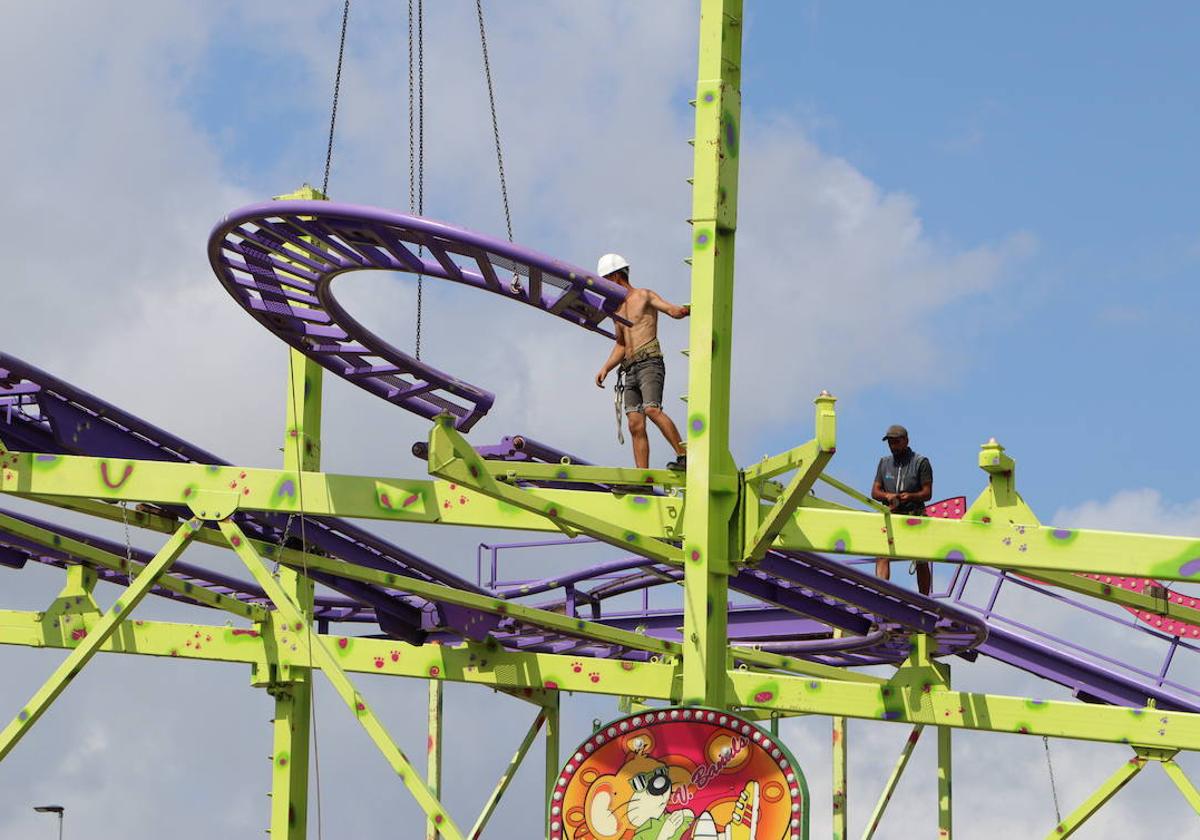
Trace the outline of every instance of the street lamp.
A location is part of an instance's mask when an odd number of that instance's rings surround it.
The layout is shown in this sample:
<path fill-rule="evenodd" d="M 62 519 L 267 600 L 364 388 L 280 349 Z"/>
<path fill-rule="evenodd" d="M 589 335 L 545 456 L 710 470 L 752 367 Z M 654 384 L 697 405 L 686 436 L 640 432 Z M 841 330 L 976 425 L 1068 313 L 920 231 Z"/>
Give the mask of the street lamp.
<path fill-rule="evenodd" d="M 34 806 L 33 810 L 40 813 L 53 813 L 58 815 L 59 840 L 62 840 L 63 834 L 63 823 L 65 808 L 60 805 L 44 805 L 40 806 Z"/>

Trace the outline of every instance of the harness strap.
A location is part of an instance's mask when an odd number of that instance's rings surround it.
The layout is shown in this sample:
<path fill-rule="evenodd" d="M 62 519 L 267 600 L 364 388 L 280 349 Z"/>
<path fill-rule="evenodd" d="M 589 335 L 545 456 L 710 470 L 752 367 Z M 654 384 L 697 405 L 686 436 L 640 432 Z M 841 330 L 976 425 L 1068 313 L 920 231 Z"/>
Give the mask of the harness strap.
<path fill-rule="evenodd" d="M 625 370 L 623 366 L 618 371 L 614 390 L 615 394 L 614 407 L 617 430 L 617 437 L 619 444 L 624 445 L 625 441 L 623 430 L 622 416 L 623 412 L 623 398 L 625 387 Z"/>

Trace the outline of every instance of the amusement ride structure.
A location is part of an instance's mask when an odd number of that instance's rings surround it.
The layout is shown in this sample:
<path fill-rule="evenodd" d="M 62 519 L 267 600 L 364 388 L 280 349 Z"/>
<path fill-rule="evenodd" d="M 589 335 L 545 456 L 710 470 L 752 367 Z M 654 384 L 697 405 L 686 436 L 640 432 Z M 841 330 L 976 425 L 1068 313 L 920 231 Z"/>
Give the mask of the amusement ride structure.
<path fill-rule="evenodd" d="M 1169 675 L 1177 654 L 1193 655 L 1200 635 L 1200 604 L 1165 584 L 1200 576 L 1200 540 L 1043 526 L 1016 490 L 1014 461 L 995 440 L 981 447 L 982 494 L 933 504 L 924 518 L 895 514 L 826 473 L 837 444 L 834 396 L 816 396 L 812 439 L 782 454 L 740 467 L 729 452 L 732 295 L 740 138 L 742 0 L 701 0 L 694 150 L 686 473 L 599 466 L 523 435 L 485 444 L 466 437 L 496 397 L 371 333 L 335 297 L 332 281 L 348 272 L 383 270 L 467 285 L 606 336 L 625 297 L 621 287 L 589 271 L 504 241 L 410 214 L 331 202 L 315 188 L 231 212 L 212 230 L 207 251 L 216 278 L 246 312 L 290 347 L 284 462 L 279 469 L 236 466 L 14 356 L 0 355 L 0 492 L 168 536 L 155 554 L 22 514 L 0 510 L 0 566 L 46 564 L 66 570 L 63 592 L 43 611 L 0 610 L 0 643 L 70 650 L 67 657 L 0 733 L 0 760 L 12 750 L 97 652 L 246 664 L 275 702 L 270 836 L 279 840 L 308 837 L 310 679 L 322 671 L 428 818 L 401 836 L 481 837 L 515 769 L 544 730 L 548 838 L 773 840 L 808 837 L 810 802 L 802 770 L 779 737 L 778 720 L 800 713 L 834 718 L 834 836 L 846 837 L 846 718 L 890 721 L 913 729 L 866 830 L 872 836 L 923 727 L 937 730 L 939 837 L 952 835 L 951 739 L 954 729 L 1109 742 L 1130 750 L 1107 782 L 1048 832 L 1068 837 L 1145 766 L 1157 763 L 1200 814 L 1200 794 L 1172 758 L 1200 746 L 1200 690 Z M 443 682 L 494 688 L 530 703 L 537 711 L 511 765 L 471 828 L 439 802 Z M 412 448 L 428 465 L 427 477 L 344 475 L 321 471 L 322 379 L 326 371 L 430 422 L 429 437 Z M 1170 647 L 1161 665 L 1079 645 L 997 606 L 1001 592 L 1015 588 L 1079 612 L 1111 619 L 1111 604 L 1130 610 L 1123 631 L 1164 640 Z M 470 581 L 373 534 L 357 520 L 501 528 L 548 535 L 544 539 L 481 547 L 478 579 Z M 354 683 L 365 672 L 429 681 L 431 752 L 425 774 L 397 746 Z M 1072 690 L 1073 702 L 961 692 L 951 687 L 949 662 L 986 656 Z M 624 712 L 577 748 L 559 743 L 560 702 L 570 692 L 615 696 Z M 876 556 L 953 565 L 948 589 L 926 598 L 858 568 Z M 506 580 L 499 572 L 502 551 L 536 545 L 556 553 L 562 573 L 543 579 Z M 135 608 L 149 594 L 226 614 L 211 625 L 138 620 Z M 179 559 L 196 542 L 227 548 L 245 563 L 248 580 Z M 611 560 L 576 562 L 569 546 L 597 542 L 613 547 Z M 647 593 L 658 586 L 683 594 L 677 608 L 652 608 Z M 106 611 L 93 596 L 101 579 L 124 588 Z M 890 665 L 886 678 L 854 669 Z"/>

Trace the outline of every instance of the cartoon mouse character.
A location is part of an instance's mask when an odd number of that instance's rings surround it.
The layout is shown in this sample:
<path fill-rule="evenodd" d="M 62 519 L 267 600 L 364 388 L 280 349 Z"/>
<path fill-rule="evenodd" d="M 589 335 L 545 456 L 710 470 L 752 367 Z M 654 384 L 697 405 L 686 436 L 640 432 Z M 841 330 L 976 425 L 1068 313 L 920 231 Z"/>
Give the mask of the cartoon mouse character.
<path fill-rule="evenodd" d="M 585 825 L 596 840 L 679 840 L 695 819 L 695 814 L 688 808 L 665 813 L 673 788 L 689 783 L 690 775 L 684 768 L 670 766 L 642 753 L 631 753 L 616 774 L 602 776 L 594 781 L 588 790 L 585 802 Z"/>

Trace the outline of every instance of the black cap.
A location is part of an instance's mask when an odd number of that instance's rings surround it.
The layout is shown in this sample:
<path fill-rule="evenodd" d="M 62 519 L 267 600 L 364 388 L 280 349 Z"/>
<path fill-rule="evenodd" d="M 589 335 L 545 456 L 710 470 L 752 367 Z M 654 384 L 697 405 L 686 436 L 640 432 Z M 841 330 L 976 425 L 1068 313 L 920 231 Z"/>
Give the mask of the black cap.
<path fill-rule="evenodd" d="M 885 441 L 892 438 L 908 438 L 908 431 L 903 425 L 894 424 L 889 426 L 882 439 Z"/>

